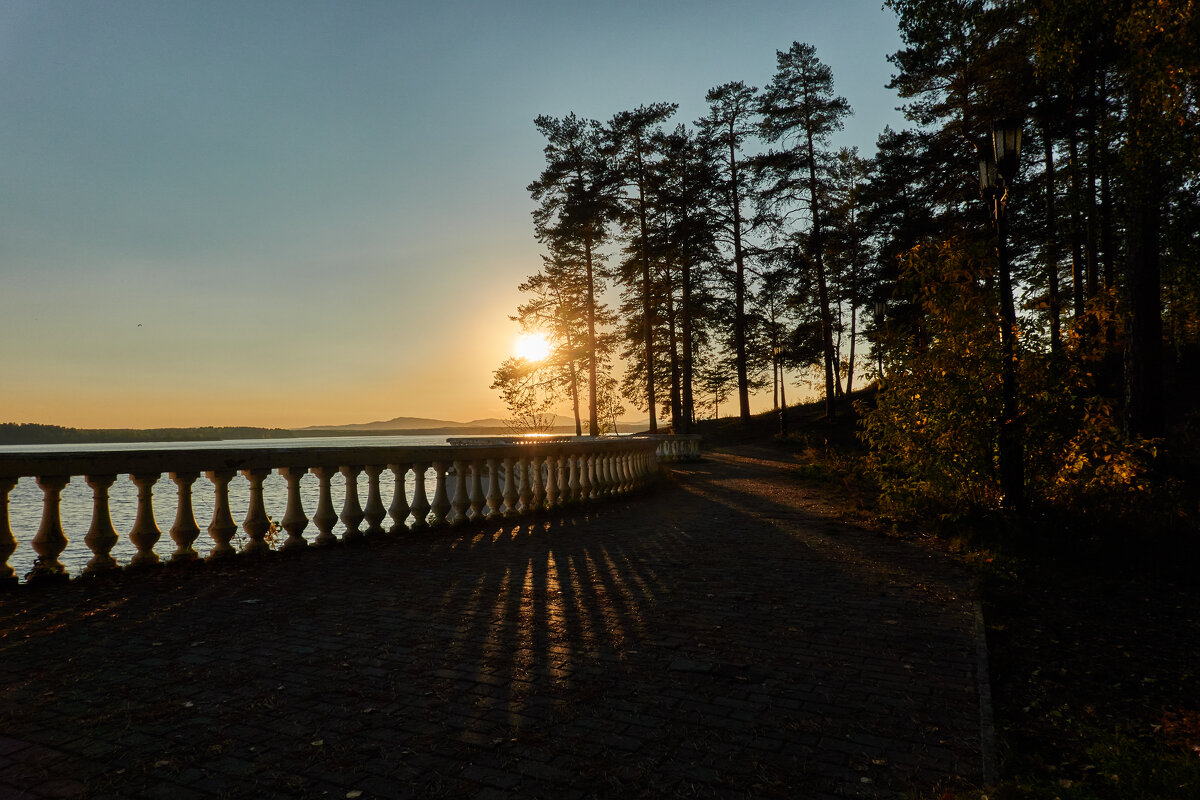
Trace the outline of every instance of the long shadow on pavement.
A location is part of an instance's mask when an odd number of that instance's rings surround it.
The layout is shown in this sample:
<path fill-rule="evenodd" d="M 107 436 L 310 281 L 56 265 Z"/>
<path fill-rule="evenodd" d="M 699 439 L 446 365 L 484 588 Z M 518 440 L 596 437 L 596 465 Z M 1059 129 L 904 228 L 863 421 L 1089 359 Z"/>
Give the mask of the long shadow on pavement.
<path fill-rule="evenodd" d="M 173 797 L 337 797 L 522 796 L 899 797 L 957 776 L 977 781 L 980 760 L 970 592 L 963 572 L 923 550 L 833 521 L 787 471 L 749 459 L 723 458 L 675 469 L 676 484 L 642 497 L 516 522 L 273 560 L 263 565 L 133 576 L 117 582 L 77 583 L 53 592 L 19 591 L 0 601 L 0 796 Z"/>

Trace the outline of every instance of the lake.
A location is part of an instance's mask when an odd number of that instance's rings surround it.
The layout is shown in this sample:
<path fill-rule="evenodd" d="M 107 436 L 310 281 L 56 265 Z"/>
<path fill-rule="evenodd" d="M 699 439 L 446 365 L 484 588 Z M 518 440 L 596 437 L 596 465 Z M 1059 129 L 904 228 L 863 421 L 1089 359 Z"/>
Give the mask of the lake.
<path fill-rule="evenodd" d="M 181 450 L 215 448 L 288 448 L 372 446 L 426 446 L 447 444 L 446 436 L 353 436 L 154 443 L 20 445 L 0 446 L 0 453 L 45 453 L 120 450 Z M 31 546 L 41 520 L 43 493 L 34 478 L 21 478 L 9 495 L 9 519 L 18 546 L 8 562 L 21 580 L 32 568 L 36 555 Z M 92 555 L 83 540 L 91 523 L 92 491 L 81 476 L 74 476 L 62 492 L 61 519 L 69 543 L 59 558 L 73 577 L 79 574 Z M 137 488 L 127 475 L 120 475 L 109 491 L 111 518 L 119 539 L 111 554 L 121 564 L 127 564 L 137 550 L 126 536 L 134 524 L 137 507 Z M 163 535 L 154 550 L 164 562 L 176 548 L 168 533 L 175 517 L 177 488 L 165 473 L 154 486 L 154 516 Z M 193 485 L 192 496 L 195 518 L 201 531 L 193 547 L 204 558 L 214 545 L 206 530 L 212 516 L 215 493 L 214 485 L 202 475 Z M 287 482 L 274 471 L 263 483 L 264 500 L 269 517 L 278 522 L 286 508 Z M 233 518 L 240 524 L 249 506 L 249 481 L 239 474 L 229 483 L 229 500 Z M 315 512 L 319 495 L 319 480 L 309 472 L 300 481 L 304 509 L 309 518 Z M 385 506 L 390 505 L 396 477 L 389 469 L 380 475 L 380 491 Z M 331 479 L 334 511 L 340 512 L 345 494 L 345 479 L 340 473 Z M 359 502 L 365 504 L 369 482 L 365 473 L 358 474 Z M 407 474 L 405 492 L 411 501 L 416 480 L 411 469 Z M 434 475 L 432 468 L 425 475 L 427 497 L 433 497 Z M 232 543 L 238 549 L 247 542 L 246 536 L 240 528 Z M 311 521 L 304 533 L 309 543 L 319 533 Z M 339 521 L 333 532 L 340 537 L 346 527 Z M 384 521 L 385 529 L 391 525 L 390 517 Z M 280 530 L 279 544 L 287 535 Z M 453 495 L 453 485 L 448 481 L 448 491 Z"/>

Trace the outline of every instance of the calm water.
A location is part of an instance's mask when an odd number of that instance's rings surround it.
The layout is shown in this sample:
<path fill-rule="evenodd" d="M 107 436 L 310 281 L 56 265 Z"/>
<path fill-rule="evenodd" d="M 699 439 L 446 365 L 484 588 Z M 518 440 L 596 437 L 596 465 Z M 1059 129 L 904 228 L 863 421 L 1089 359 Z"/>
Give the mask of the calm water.
<path fill-rule="evenodd" d="M 342 446 L 422 446 L 447 444 L 445 436 L 349 436 L 262 440 L 229 440 L 217 442 L 193 442 L 2 446 L 0 453 L 25 452 L 74 452 L 104 450 L 170 449 Z M 18 547 L 8 561 L 20 579 L 32 568 L 36 555 L 30 544 L 40 523 L 44 495 L 34 478 L 21 478 L 9 495 L 9 518 Z M 78 575 L 92 555 L 83 540 L 91 523 L 92 491 L 82 476 L 74 476 L 62 492 L 61 518 L 68 544 L 60 559 L 72 576 Z M 137 513 L 137 488 L 127 475 L 120 475 L 109 491 L 111 518 L 119 539 L 111 554 L 121 564 L 127 564 L 137 550 L 127 538 Z M 162 560 L 168 560 L 176 545 L 168 534 L 176 512 L 177 488 L 165 473 L 154 486 L 155 519 L 163 535 L 154 549 Z M 194 515 L 201 532 L 193 546 L 202 557 L 208 554 L 213 544 L 206 531 L 212 516 L 215 493 L 213 484 L 202 475 L 192 486 Z M 287 481 L 274 472 L 263 483 L 264 500 L 269 517 L 278 523 L 286 509 Z M 244 520 L 249 504 L 249 481 L 239 474 L 229 483 L 229 500 L 234 521 Z M 311 518 L 316 509 L 319 493 L 319 480 L 309 472 L 301 480 L 301 492 L 305 513 Z M 339 513 L 345 496 L 345 478 L 339 474 L 330 479 L 334 510 Z M 390 505 L 396 476 L 387 469 L 380 475 L 380 491 L 385 507 Z M 360 473 L 357 481 L 360 504 L 365 506 L 368 488 L 367 475 Z M 409 469 L 405 484 L 406 495 L 411 503 L 416 476 Z M 425 474 L 426 494 L 432 500 L 435 474 L 430 468 Z M 303 533 L 310 544 L 319 531 L 311 522 Z M 246 544 L 246 535 L 239 529 L 232 543 L 236 548 Z M 333 532 L 339 537 L 346 529 L 340 520 Z M 453 482 L 448 481 L 448 493 L 453 496 Z M 390 517 L 383 522 L 385 529 L 391 525 Z M 278 544 L 287 536 L 281 529 Z"/>

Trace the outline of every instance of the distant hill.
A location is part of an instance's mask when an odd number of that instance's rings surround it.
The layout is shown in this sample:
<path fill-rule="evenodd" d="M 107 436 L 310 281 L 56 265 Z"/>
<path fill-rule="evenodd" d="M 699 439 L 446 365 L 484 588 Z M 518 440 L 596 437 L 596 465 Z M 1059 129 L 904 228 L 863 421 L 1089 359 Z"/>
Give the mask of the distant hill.
<path fill-rule="evenodd" d="M 293 438 L 303 435 L 284 429 L 274 429 L 247 427 L 158 428 L 152 429 L 80 429 L 51 425 L 28 423 L 0 423 L 0 445 L 100 443 L 169 442 L 201 441 L 209 442 L 233 439 L 258 439 Z"/>
<path fill-rule="evenodd" d="M 495 418 L 476 420 L 467 423 L 427 418 L 397 417 L 390 420 L 364 423 L 352 423 L 332 425 L 318 425 L 295 429 L 305 431 L 392 431 L 457 429 L 470 428 L 504 428 L 503 421 Z"/>

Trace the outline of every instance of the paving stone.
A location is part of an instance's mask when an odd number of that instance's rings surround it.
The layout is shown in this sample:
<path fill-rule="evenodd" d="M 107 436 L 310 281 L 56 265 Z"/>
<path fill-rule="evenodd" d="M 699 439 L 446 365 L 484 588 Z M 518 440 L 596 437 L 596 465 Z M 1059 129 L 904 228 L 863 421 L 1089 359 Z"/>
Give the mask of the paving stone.
<path fill-rule="evenodd" d="M 85 788 L 90 797 L 314 798 L 429 797 L 759 796 L 904 798 L 927 792 L 953 774 L 977 783 L 981 765 L 971 582 L 966 572 L 947 557 L 826 517 L 827 503 L 784 464 L 747 452 L 678 465 L 661 489 L 604 506 L 574 508 L 526 522 L 439 531 L 272 560 L 154 571 L 109 582 L 77 582 L 48 591 L 18 590 L 0 595 L 0 798 Z"/>

